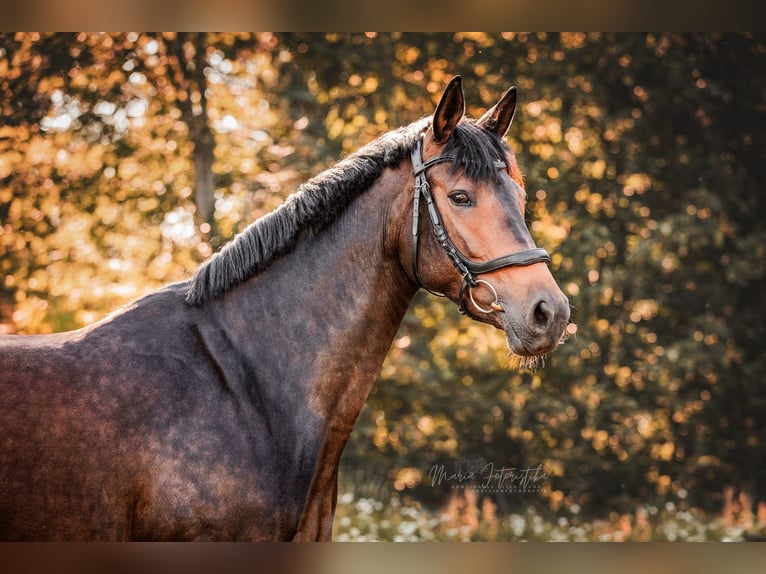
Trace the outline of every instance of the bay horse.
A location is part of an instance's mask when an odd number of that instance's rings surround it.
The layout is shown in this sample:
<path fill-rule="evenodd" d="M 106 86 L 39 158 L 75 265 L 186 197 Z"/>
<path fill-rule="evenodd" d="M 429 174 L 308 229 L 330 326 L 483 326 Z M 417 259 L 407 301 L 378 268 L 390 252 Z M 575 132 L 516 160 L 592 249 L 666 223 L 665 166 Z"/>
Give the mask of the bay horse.
<path fill-rule="evenodd" d="M 505 331 L 511 353 L 534 358 L 550 352 L 560 343 L 569 317 L 569 303 L 550 273 L 548 253 L 534 245 L 524 220 L 525 190 L 515 155 L 502 143 L 516 110 L 516 89 L 511 87 L 479 120 L 466 119 L 461 77 L 455 76 L 444 90 L 433 115 L 385 134 L 299 187 L 278 209 L 257 220 L 201 266 L 189 280 L 165 286 L 88 327 L 71 332 L 37 336 L 0 336 L 0 540 L 326 540 L 331 539 L 340 455 L 411 301 L 420 287 L 448 297 L 467 315 Z"/>

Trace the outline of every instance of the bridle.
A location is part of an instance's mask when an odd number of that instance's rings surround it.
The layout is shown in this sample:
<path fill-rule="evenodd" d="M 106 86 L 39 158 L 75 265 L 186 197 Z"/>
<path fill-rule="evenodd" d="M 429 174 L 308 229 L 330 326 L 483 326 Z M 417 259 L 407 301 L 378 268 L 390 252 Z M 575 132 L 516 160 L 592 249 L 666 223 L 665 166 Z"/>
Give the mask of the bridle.
<path fill-rule="evenodd" d="M 474 262 L 463 255 L 450 239 L 443 224 L 437 207 L 434 201 L 426 175 L 428 168 L 440 163 L 455 161 L 455 156 L 450 154 L 439 155 L 424 162 L 422 157 L 423 141 L 422 136 L 417 141 L 411 152 L 411 157 L 415 179 L 412 234 L 412 261 L 414 277 L 418 284 L 431 294 L 444 297 L 444 295 L 426 288 L 418 275 L 418 238 L 421 195 L 425 201 L 436 239 L 446 252 L 450 260 L 463 279 L 458 298 L 458 309 L 460 313 L 476 318 L 465 306 L 464 297 L 466 290 L 474 307 L 482 313 L 488 314 L 494 311 L 505 311 L 498 301 L 498 295 L 492 284 L 485 280 L 477 278 L 477 275 L 488 273 L 505 267 L 527 266 L 542 262 L 551 263 L 550 255 L 544 248 L 534 248 L 496 258 L 486 262 Z M 474 298 L 472 290 L 480 284 L 485 285 L 493 293 L 494 301 L 488 310 L 478 304 Z M 499 169 L 505 169 L 507 164 L 497 159 L 493 164 Z"/>

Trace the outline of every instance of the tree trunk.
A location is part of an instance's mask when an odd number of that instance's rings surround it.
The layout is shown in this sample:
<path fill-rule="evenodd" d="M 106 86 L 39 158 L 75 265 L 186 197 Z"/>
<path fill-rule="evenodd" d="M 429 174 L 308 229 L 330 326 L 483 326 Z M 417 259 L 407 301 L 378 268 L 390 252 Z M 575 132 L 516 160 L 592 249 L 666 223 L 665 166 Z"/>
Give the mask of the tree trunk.
<path fill-rule="evenodd" d="M 195 194 L 195 199 L 197 222 L 199 226 L 206 223 L 213 227 L 214 223 L 214 178 L 212 169 L 213 165 L 215 144 L 213 135 L 204 116 L 196 116 L 195 124 L 192 134 L 194 146 Z"/>
<path fill-rule="evenodd" d="M 185 122 L 188 126 L 190 139 L 193 145 L 193 166 L 195 174 L 194 194 L 197 224 L 204 233 L 213 235 L 215 230 L 214 209 L 214 194 L 215 190 L 213 168 L 215 141 L 213 133 L 208 123 L 206 90 L 207 80 L 204 71 L 206 63 L 206 33 L 180 33 L 170 47 L 178 59 L 180 74 L 175 77 L 177 90 L 185 93 L 185 97 L 179 98 L 178 102 Z"/>

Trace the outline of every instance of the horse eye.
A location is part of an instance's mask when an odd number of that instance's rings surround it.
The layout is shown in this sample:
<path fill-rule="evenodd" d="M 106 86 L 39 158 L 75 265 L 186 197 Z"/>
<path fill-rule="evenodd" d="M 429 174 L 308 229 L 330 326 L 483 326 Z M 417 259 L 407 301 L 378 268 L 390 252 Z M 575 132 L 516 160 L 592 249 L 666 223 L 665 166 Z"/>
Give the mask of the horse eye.
<path fill-rule="evenodd" d="M 471 199 L 467 193 L 463 191 L 456 191 L 448 195 L 453 204 L 461 206 L 471 205 L 472 203 Z"/>

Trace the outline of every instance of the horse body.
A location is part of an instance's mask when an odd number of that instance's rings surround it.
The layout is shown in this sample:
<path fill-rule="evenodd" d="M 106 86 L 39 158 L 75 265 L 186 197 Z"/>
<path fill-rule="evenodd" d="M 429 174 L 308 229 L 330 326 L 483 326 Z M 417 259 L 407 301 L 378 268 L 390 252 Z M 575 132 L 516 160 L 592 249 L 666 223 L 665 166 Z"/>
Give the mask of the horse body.
<path fill-rule="evenodd" d="M 415 290 L 401 270 L 383 257 L 383 216 L 371 222 L 368 216 L 364 226 L 339 224 L 301 244 L 294 251 L 222 298 L 200 307 L 186 305 L 187 283 L 173 285 L 150 295 L 96 325 L 69 333 L 41 336 L 5 336 L 0 339 L 0 398 L 4 429 L 0 451 L 0 538 L 34 539 L 306 539 L 329 538 L 335 502 L 335 484 L 341 451 Z M 390 202 L 391 188 L 383 183 L 353 202 L 341 219 L 353 223 L 365 213 L 388 213 L 368 204 Z"/>
<path fill-rule="evenodd" d="M 215 387 L 217 379 L 213 365 L 202 355 L 188 351 L 200 347 L 180 293 L 169 290 L 151 296 L 97 327 L 65 336 L 39 337 L 3 345 L 0 355 L 3 411 L 2 486 L 0 493 L 0 532 L 4 538 L 31 539 L 90 539 L 179 538 L 205 536 L 201 523 L 215 535 L 218 525 L 214 513 L 228 513 L 227 505 L 255 506 L 259 501 L 241 499 L 254 491 L 252 487 L 239 489 L 233 498 L 225 486 L 245 470 L 240 463 L 254 467 L 250 450 L 241 447 L 248 429 L 238 425 L 235 401 Z M 236 537 L 240 532 L 218 533 Z"/>
<path fill-rule="evenodd" d="M 466 286 L 420 217 L 420 256 L 412 254 L 413 171 L 407 159 L 415 141 L 423 137 L 426 154 L 438 152 L 462 118 L 462 91 L 457 80 L 450 83 L 432 121 L 421 121 L 391 136 L 384 136 L 307 184 L 275 212 L 258 221 L 204 265 L 190 281 L 166 286 L 88 328 L 52 336 L 0 336 L 0 540 L 170 540 L 177 539 L 322 540 L 331 538 L 340 456 L 410 302 L 423 281 L 458 302 Z M 433 198 L 457 247 L 476 259 L 498 260 L 481 245 L 498 243 L 510 250 L 533 246 L 525 227 L 515 223 L 522 210 L 519 187 L 504 173 L 489 182 L 460 175 L 436 165 Z M 486 290 L 469 295 L 477 318 L 507 331 L 510 347 L 523 354 L 545 353 L 557 345 L 569 315 L 565 300 L 544 264 L 528 262 L 520 269 L 491 269 L 493 303 Z M 502 106 L 483 118 L 487 128 L 502 137 L 512 117 Z M 470 209 L 446 196 L 457 187 L 474 202 Z M 474 147 L 483 145 L 484 131 L 469 126 L 461 137 L 474 138 Z M 515 230 L 510 240 L 500 235 L 510 224 Z M 467 241 L 470 228 L 483 242 Z M 493 189 L 504 198 L 493 201 Z"/>

